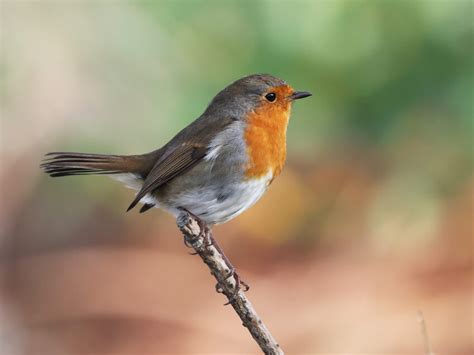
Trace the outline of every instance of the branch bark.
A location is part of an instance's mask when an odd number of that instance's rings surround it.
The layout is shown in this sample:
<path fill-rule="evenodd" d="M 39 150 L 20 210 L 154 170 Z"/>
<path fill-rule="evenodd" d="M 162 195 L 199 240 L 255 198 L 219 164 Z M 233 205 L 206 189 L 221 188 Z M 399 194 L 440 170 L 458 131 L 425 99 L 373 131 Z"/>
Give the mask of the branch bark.
<path fill-rule="evenodd" d="M 191 246 L 209 268 L 212 274 L 217 281 L 216 290 L 224 294 L 235 311 L 242 321 L 243 326 L 247 328 L 254 339 L 265 354 L 276 354 L 280 355 L 284 353 L 279 345 L 256 312 L 251 303 L 244 293 L 240 288 L 235 293 L 239 280 L 234 276 L 229 277 L 231 271 L 224 255 L 216 243 L 209 245 L 203 235 L 200 225 L 195 217 L 184 211 L 177 217 L 177 224 L 184 236 L 186 244 Z"/>

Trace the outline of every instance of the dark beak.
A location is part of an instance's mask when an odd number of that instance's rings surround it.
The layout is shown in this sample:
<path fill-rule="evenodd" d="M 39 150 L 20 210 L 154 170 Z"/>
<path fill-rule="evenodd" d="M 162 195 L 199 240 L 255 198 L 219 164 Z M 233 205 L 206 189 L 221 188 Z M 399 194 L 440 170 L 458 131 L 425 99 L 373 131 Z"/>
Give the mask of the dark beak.
<path fill-rule="evenodd" d="M 290 95 L 289 98 L 291 101 L 296 100 L 304 98 L 311 96 L 313 95 L 309 92 L 297 91 Z"/>

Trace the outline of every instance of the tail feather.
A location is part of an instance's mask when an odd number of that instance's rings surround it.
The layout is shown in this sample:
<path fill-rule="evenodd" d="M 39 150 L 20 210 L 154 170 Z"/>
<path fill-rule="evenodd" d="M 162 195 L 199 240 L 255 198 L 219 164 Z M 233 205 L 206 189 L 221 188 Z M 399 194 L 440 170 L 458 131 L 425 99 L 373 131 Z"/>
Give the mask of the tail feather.
<path fill-rule="evenodd" d="M 117 174 L 127 172 L 132 172 L 142 174 L 144 168 L 141 156 L 129 156 L 111 155 L 64 152 L 53 152 L 46 154 L 47 157 L 40 166 L 44 171 L 52 177 L 98 174 Z"/>
<path fill-rule="evenodd" d="M 143 181 L 149 173 L 157 160 L 162 153 L 162 148 L 142 155 L 111 155 L 82 153 L 64 152 L 56 152 L 48 153 L 40 166 L 44 171 L 52 177 L 87 175 L 98 174 L 98 175 L 105 174 L 116 175 L 112 177 L 127 184 L 128 187 L 140 189 L 141 183 L 137 184 L 136 180 Z M 145 212 L 156 205 L 152 203 L 147 203 L 141 208 L 140 213 Z"/>

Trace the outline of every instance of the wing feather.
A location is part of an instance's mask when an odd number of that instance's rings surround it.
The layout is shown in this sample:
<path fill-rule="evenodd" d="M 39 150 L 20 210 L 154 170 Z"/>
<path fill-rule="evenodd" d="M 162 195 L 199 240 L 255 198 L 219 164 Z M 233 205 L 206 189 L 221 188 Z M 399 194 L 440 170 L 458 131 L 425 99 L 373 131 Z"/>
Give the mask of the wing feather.
<path fill-rule="evenodd" d="M 135 207 L 148 193 L 151 193 L 174 178 L 184 173 L 196 165 L 206 156 L 209 144 L 218 131 L 219 133 L 236 120 L 232 115 L 222 116 L 204 114 L 181 131 L 166 145 L 160 149 L 160 157 L 150 171 L 146 177 L 142 187 L 130 205 L 127 210 L 128 211 Z M 65 157 L 70 158 L 74 159 L 74 157 Z"/>
<path fill-rule="evenodd" d="M 137 194 L 135 198 L 130 205 L 127 210 L 128 211 L 135 207 L 142 198 L 147 194 L 158 188 L 172 179 L 196 165 L 206 154 L 207 148 L 201 144 L 184 143 L 163 159 L 160 160 L 152 169 L 145 180 L 141 189 Z"/>

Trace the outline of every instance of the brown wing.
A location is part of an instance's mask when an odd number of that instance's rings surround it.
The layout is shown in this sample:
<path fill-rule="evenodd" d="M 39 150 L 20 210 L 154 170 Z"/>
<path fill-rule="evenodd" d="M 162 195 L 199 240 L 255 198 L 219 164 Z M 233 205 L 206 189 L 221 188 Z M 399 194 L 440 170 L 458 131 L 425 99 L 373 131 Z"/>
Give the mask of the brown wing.
<path fill-rule="evenodd" d="M 147 176 L 141 189 L 137 194 L 135 198 L 128 208 L 127 211 L 131 210 L 145 195 L 154 190 L 196 165 L 206 154 L 207 147 L 203 144 L 191 143 L 183 143 L 164 158 L 159 160 Z"/>

